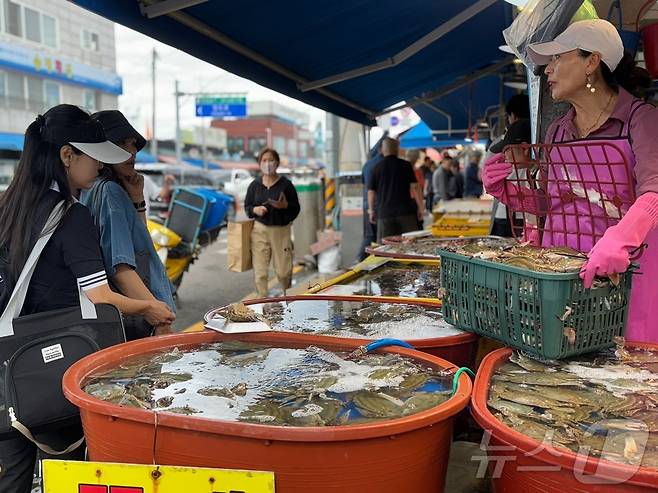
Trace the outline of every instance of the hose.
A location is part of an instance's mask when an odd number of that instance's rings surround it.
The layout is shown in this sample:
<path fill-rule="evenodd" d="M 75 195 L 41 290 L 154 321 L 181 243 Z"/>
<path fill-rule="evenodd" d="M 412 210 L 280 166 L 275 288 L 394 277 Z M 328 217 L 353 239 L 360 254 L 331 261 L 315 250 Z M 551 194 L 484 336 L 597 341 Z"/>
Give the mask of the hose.
<path fill-rule="evenodd" d="M 460 367 L 455 373 L 453 379 L 453 384 L 452 389 L 451 396 L 455 394 L 457 390 L 458 386 L 458 380 L 462 373 L 466 373 L 472 377 L 474 378 L 475 374 L 472 370 L 467 367 Z"/>
<path fill-rule="evenodd" d="M 392 346 L 398 346 L 410 349 L 415 349 L 412 345 L 402 340 L 390 338 L 383 338 L 374 341 L 364 346 L 361 346 L 348 355 L 347 359 L 354 359 L 364 355 L 370 352 L 383 347 Z"/>
<path fill-rule="evenodd" d="M 390 338 L 383 338 L 374 341 L 370 343 L 365 346 L 367 353 L 380 348 L 388 346 L 398 346 L 410 349 L 415 349 L 412 345 L 402 340 Z"/>

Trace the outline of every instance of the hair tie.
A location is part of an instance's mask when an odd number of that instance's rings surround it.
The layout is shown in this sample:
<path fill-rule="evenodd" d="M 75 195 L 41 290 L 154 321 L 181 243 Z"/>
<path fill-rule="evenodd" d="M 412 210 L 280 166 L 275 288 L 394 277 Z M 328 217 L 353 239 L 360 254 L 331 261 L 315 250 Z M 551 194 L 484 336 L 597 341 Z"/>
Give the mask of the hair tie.
<path fill-rule="evenodd" d="M 39 114 L 36 118 L 35 120 L 42 128 L 45 124 L 46 120 L 44 116 Z"/>

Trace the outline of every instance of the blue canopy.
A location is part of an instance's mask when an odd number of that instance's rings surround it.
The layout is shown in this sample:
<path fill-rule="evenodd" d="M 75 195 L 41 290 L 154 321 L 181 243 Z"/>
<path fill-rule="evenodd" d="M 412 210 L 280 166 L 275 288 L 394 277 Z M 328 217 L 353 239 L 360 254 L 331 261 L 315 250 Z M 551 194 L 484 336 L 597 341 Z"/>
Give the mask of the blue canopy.
<path fill-rule="evenodd" d="M 187 158 L 183 160 L 186 162 L 186 163 L 196 167 L 203 168 L 204 164 L 202 159 L 191 158 Z M 221 166 L 215 163 L 211 162 L 207 162 L 207 168 L 213 170 L 223 169 L 222 168 Z"/>
<path fill-rule="evenodd" d="M 143 7 L 145 14 L 140 11 L 140 4 L 150 3 L 131 0 L 72 0 L 78 5 L 186 52 L 196 57 L 279 92 L 352 120 L 374 126 L 377 114 L 395 104 L 454 82 L 458 78 L 498 62 L 507 56 L 497 48 L 503 43 L 502 30 L 512 22 L 511 5 L 502 0 L 454 0 L 448 1 L 410 0 L 382 0 L 375 2 L 368 0 L 292 0 L 281 2 L 208 0 L 186 8 L 180 8 L 185 2 L 158 2 Z"/>
<path fill-rule="evenodd" d="M 137 153 L 136 156 L 136 162 L 141 163 L 156 163 L 158 159 L 149 152 L 143 149 Z"/>
<path fill-rule="evenodd" d="M 470 125 L 471 130 L 470 134 L 472 138 L 474 127 L 478 120 L 490 115 L 498 113 L 498 104 L 503 104 L 518 91 L 502 85 L 503 90 L 501 95 L 501 85 L 504 81 L 497 75 L 484 77 L 466 86 L 439 98 L 429 100 L 425 103 L 417 105 L 413 108 L 439 139 L 448 139 L 463 138 L 469 135 L 467 131 Z"/>
<path fill-rule="evenodd" d="M 400 147 L 406 149 L 415 149 L 443 147 L 453 147 L 457 145 L 466 145 L 472 142 L 463 138 L 449 139 L 451 138 L 440 138 L 433 136 L 432 131 L 425 122 L 421 122 L 413 127 L 402 136 L 400 140 Z"/>

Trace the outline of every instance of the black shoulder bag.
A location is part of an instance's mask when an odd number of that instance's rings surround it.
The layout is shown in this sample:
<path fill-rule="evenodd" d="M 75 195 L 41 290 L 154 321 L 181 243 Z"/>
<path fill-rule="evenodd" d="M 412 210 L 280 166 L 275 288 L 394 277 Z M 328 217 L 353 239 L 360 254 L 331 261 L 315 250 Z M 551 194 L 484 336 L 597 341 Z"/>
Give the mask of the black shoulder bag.
<path fill-rule="evenodd" d="M 48 454 L 57 455 L 71 452 L 83 442 L 82 438 L 64 450 L 58 451 L 35 440 L 33 433 L 49 431 L 75 423 L 79 418 L 79 410 L 65 399 L 62 390 L 62 377 L 69 366 L 81 358 L 96 351 L 126 341 L 121 316 L 117 308 L 111 305 L 93 305 L 80 288 L 80 306 L 20 316 L 32 275 L 43 250 L 57 228 L 66 211 L 63 200 L 55 206 L 37 240 L 15 285 L 8 303 L 0 317 L 0 421 L 0 437 L 7 437 L 19 432 Z"/>

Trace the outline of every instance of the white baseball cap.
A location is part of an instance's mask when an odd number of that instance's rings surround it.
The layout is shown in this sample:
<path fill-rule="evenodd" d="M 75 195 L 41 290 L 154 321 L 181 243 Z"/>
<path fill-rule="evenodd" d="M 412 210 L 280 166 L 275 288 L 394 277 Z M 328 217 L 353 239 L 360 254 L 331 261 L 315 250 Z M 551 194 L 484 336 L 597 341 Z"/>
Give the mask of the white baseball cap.
<path fill-rule="evenodd" d="M 624 49 L 622 40 L 615 26 L 606 20 L 594 19 L 574 22 L 551 42 L 535 43 L 528 45 L 527 52 L 531 60 L 538 66 L 547 65 L 551 60 L 552 56 L 579 49 L 586 51 L 599 53 L 602 61 L 606 64 L 611 71 L 615 70 L 624 55 Z"/>

